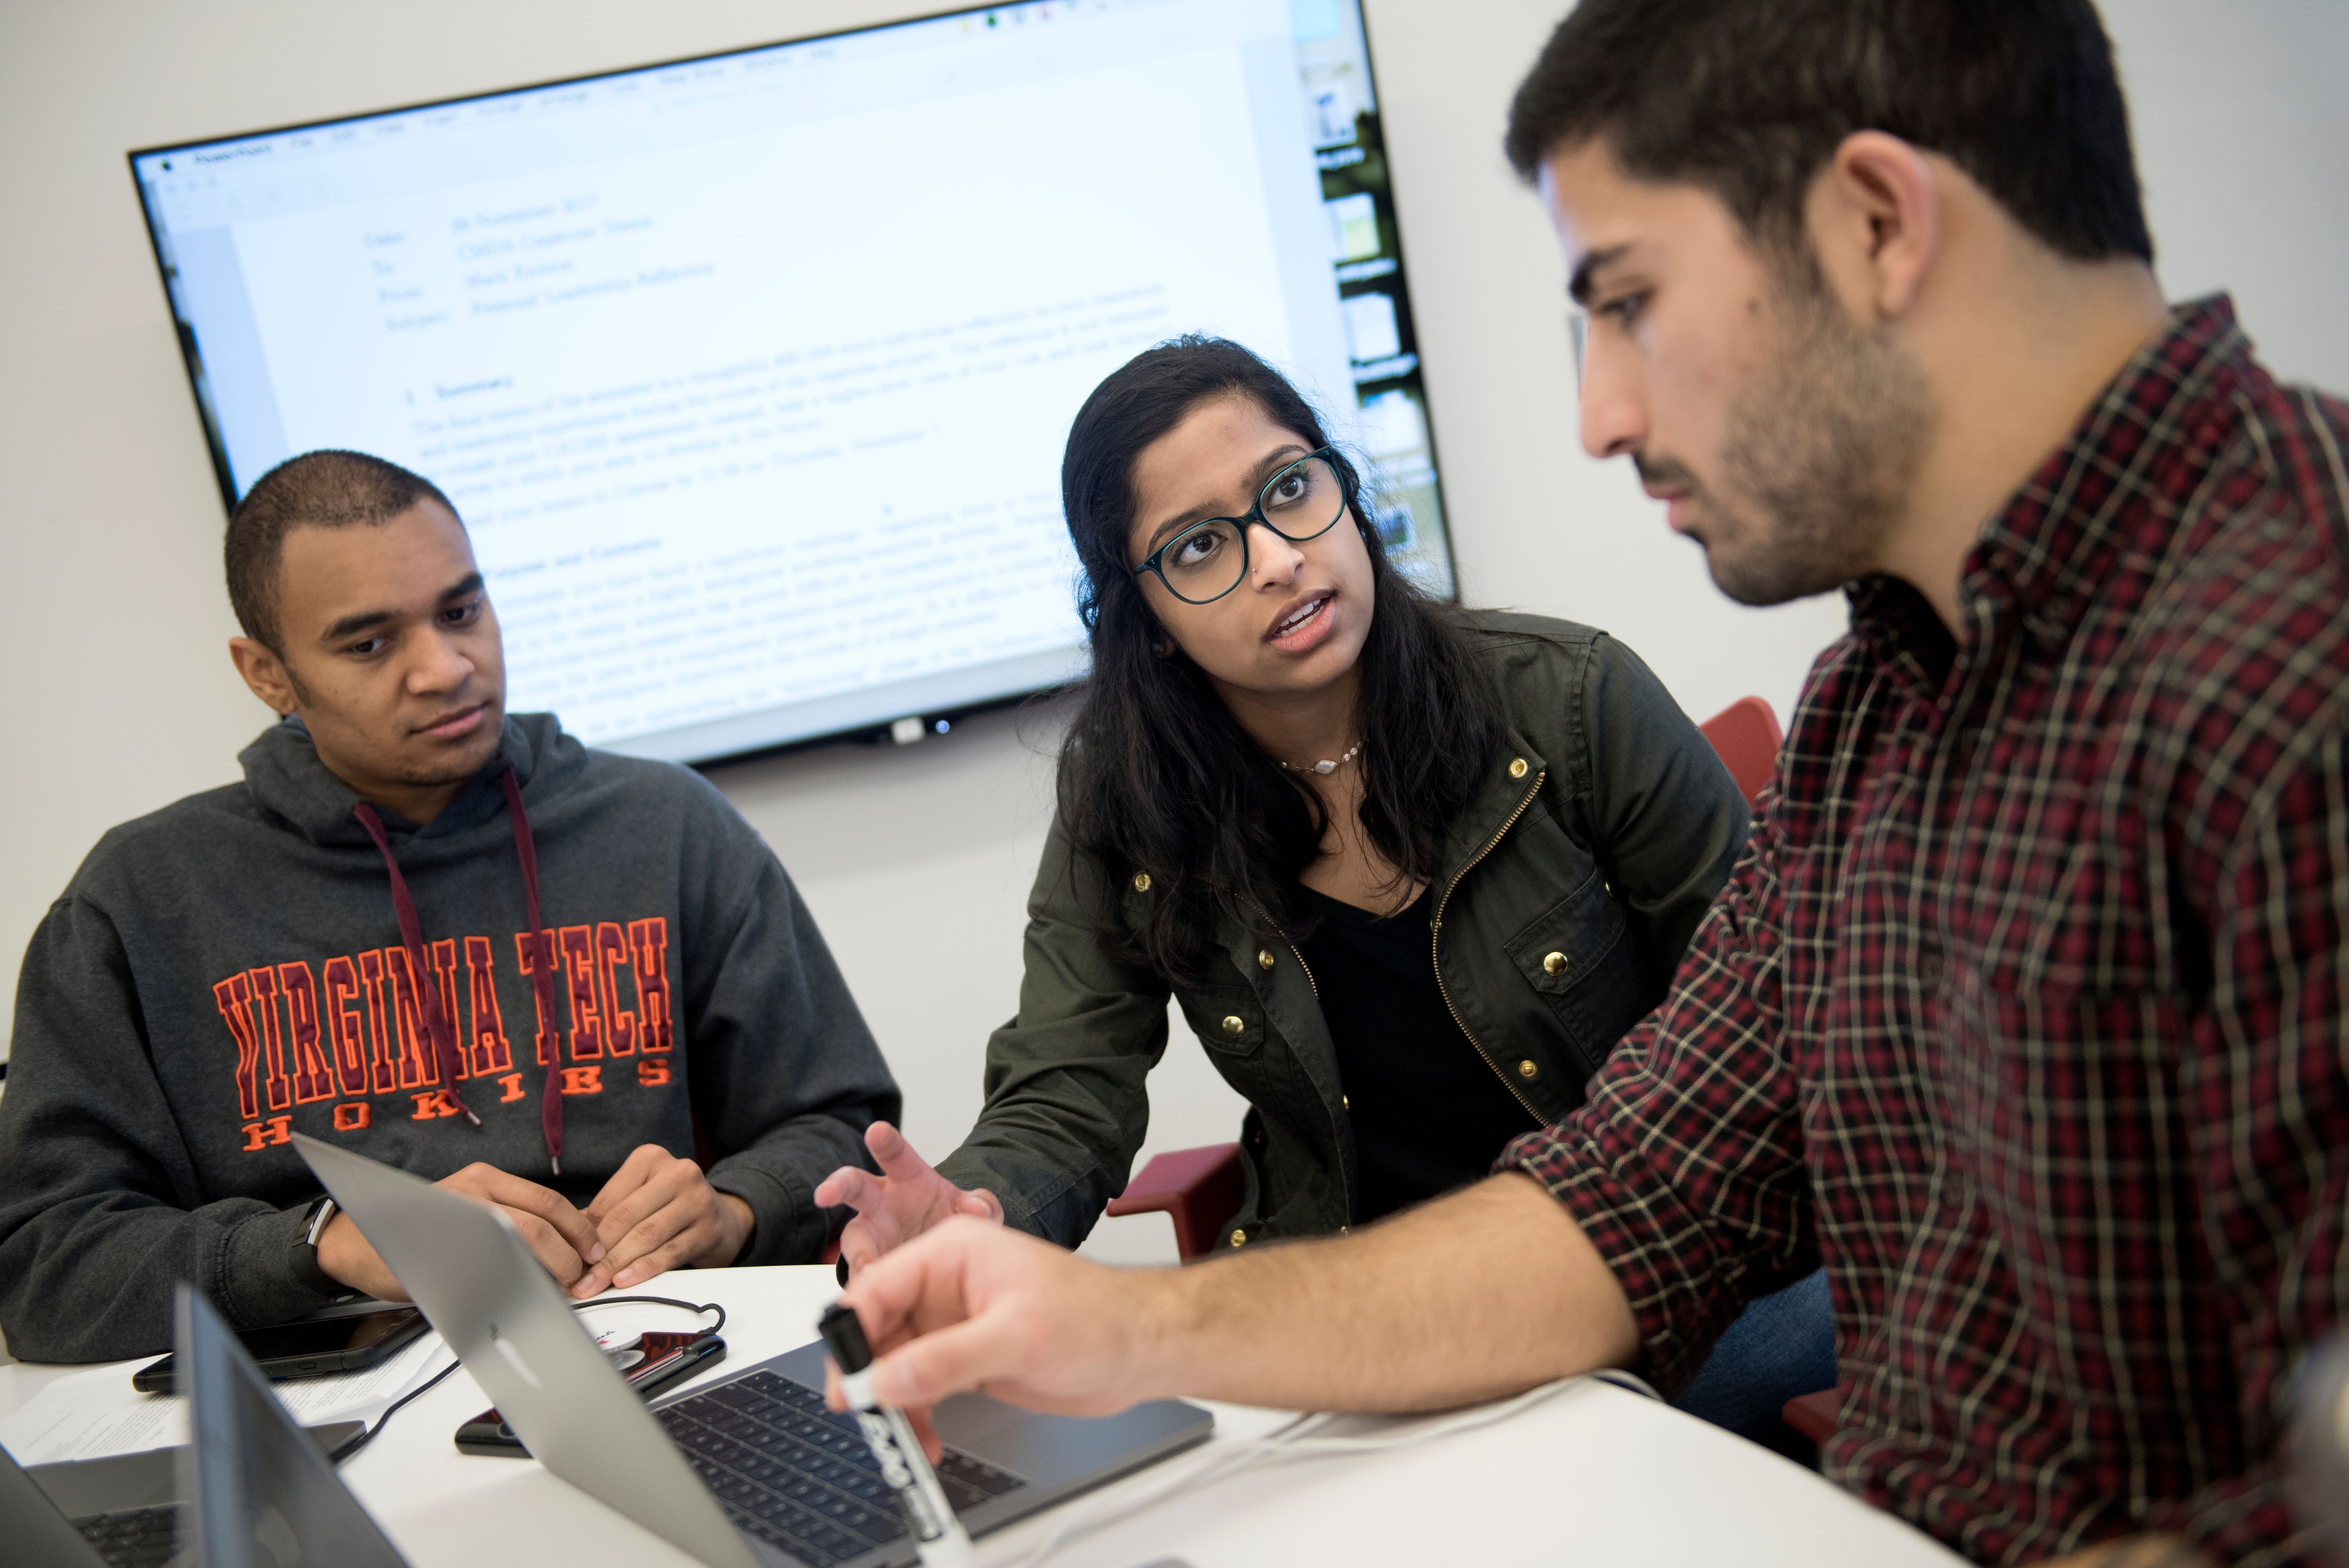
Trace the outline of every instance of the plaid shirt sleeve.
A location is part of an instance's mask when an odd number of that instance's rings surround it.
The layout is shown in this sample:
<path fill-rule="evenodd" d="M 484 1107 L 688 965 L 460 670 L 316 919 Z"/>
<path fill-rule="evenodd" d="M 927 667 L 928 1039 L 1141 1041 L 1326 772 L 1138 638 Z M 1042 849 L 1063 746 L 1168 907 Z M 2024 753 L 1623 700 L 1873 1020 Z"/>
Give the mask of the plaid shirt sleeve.
<path fill-rule="evenodd" d="M 1697 930 L 1666 1003 L 1620 1042 L 1590 1085 L 1585 1105 L 1560 1125 L 1520 1137 L 1505 1150 L 1495 1170 L 1520 1170 L 1541 1182 L 1573 1212 L 1624 1286 L 1643 1338 L 1647 1375 L 1668 1393 L 1688 1380 L 1746 1300 L 1798 1279 L 1818 1266 L 1795 1070 L 1784 1047 L 1778 958 L 1783 932 L 1768 810 L 1775 786 L 1760 800 L 1759 824 L 1726 885 Z"/>
<path fill-rule="evenodd" d="M 2337 712 L 2281 715 L 2261 728 L 2292 738 L 2255 791 L 2236 773 L 2237 798 L 2219 793 L 2193 804 L 2207 845 L 2189 847 L 2186 861 L 2208 857 L 2211 971 L 2208 1005 L 2193 1019 L 2177 1077 L 2209 1268 L 2226 1305 L 2245 1447 L 2239 1472 L 2154 1512 L 2154 1522 L 2189 1536 L 2224 1562 L 2261 1563 L 2295 1561 L 2277 1460 L 2292 1376 L 2306 1351 L 2342 1321 L 2349 1289 L 2349 744 Z M 2313 704 L 2320 689 L 2307 682 L 2281 682 L 2278 701 Z"/>

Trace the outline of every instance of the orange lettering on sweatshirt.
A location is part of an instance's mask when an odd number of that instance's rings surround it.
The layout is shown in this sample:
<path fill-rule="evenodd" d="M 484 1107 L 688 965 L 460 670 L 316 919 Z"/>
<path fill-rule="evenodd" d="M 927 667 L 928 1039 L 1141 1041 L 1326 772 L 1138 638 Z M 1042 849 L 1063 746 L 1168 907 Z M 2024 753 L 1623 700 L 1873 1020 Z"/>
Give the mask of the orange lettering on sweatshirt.
<path fill-rule="evenodd" d="M 470 987 L 470 1027 L 468 1038 L 471 1053 L 471 1072 L 480 1077 L 503 1072 L 512 1066 L 511 1047 L 504 1032 L 493 975 L 493 948 L 488 937 L 469 936 L 464 939 L 465 965 Z"/>
<path fill-rule="evenodd" d="M 268 1146 L 290 1143 L 290 1116 L 279 1116 L 244 1125 L 242 1129 L 246 1140 L 242 1151 L 257 1151 Z"/>
<path fill-rule="evenodd" d="M 338 955 L 326 961 L 323 972 L 326 998 L 326 1019 L 339 1087 L 345 1096 L 363 1096 L 370 1091 L 368 1060 L 373 1049 L 365 1015 L 352 1005 L 360 994 L 360 980 L 351 957 Z"/>
<path fill-rule="evenodd" d="M 332 1124 L 336 1131 L 353 1131 L 366 1129 L 371 1125 L 371 1105 L 363 1101 L 345 1101 L 333 1107 Z"/>
<path fill-rule="evenodd" d="M 629 964 L 629 944 L 624 928 L 615 922 L 601 922 L 595 929 L 595 980 L 598 1002 L 605 1019 L 607 1048 L 612 1056 L 631 1056 L 636 1051 L 637 1026 L 635 1015 L 619 1007 L 614 967 Z"/>
<path fill-rule="evenodd" d="M 334 1074 L 322 1046 L 316 983 L 307 962 L 295 961 L 278 965 L 279 985 L 287 1007 L 293 1088 L 295 1103 L 307 1104 L 332 1098 L 336 1091 Z"/>
<path fill-rule="evenodd" d="M 236 1044 L 238 1057 L 233 1077 L 242 1117 L 258 1118 L 260 1108 L 255 1078 L 260 1049 L 259 1037 L 254 1020 L 249 976 L 240 973 L 216 984 L 212 988 L 216 1005 Z"/>
<path fill-rule="evenodd" d="M 386 1011 L 391 1022 L 398 1087 L 405 1091 L 441 1081 L 439 1056 L 428 1030 L 422 1006 L 423 997 L 405 947 L 387 947 L 379 954 L 387 976 L 388 1002 Z"/>
<path fill-rule="evenodd" d="M 525 978 L 543 972 L 551 977 L 559 976 L 559 963 L 555 948 L 555 933 L 542 930 L 534 943 L 531 933 L 518 931 L 515 934 L 518 967 Z M 548 1066 L 557 1058 L 560 1047 L 559 1025 L 542 998 L 538 986 L 534 983 L 531 988 L 536 1027 L 535 1039 L 538 1065 Z"/>
<path fill-rule="evenodd" d="M 651 1088 L 663 1086 L 670 1082 L 670 1068 L 666 1060 L 641 1057 L 636 1064 L 637 1081 L 641 1087 Z"/>
<path fill-rule="evenodd" d="M 604 1019 L 597 993 L 593 928 L 585 924 L 561 928 L 558 935 L 564 962 L 570 1008 L 570 1058 L 574 1061 L 602 1057 L 606 1050 Z"/>
<path fill-rule="evenodd" d="M 460 1113 L 460 1108 L 447 1088 L 437 1088 L 427 1092 L 410 1095 L 416 1108 L 410 1119 L 423 1121 L 456 1116 Z"/>
<path fill-rule="evenodd" d="M 638 1002 L 637 1018 L 638 1046 L 647 1054 L 671 1050 L 673 1036 L 670 1006 L 670 991 L 666 967 L 667 940 L 665 918 L 653 917 L 634 922 L 627 926 Z"/>
<path fill-rule="evenodd" d="M 566 1067 L 562 1069 L 562 1092 L 566 1096 L 600 1094 L 604 1088 L 601 1078 L 601 1064 L 583 1067 Z"/>
<path fill-rule="evenodd" d="M 370 1078 L 373 1093 L 390 1093 L 398 1088 L 398 1043 L 388 1021 L 382 995 L 385 977 L 382 951 L 369 949 L 356 955 L 358 975 L 370 1025 Z"/>
<path fill-rule="evenodd" d="M 253 1016 L 262 1047 L 260 1062 L 269 1109 L 282 1111 L 292 1103 L 291 1086 L 285 1070 L 283 1037 L 277 1004 L 278 981 L 274 968 L 265 965 L 248 971 Z"/>

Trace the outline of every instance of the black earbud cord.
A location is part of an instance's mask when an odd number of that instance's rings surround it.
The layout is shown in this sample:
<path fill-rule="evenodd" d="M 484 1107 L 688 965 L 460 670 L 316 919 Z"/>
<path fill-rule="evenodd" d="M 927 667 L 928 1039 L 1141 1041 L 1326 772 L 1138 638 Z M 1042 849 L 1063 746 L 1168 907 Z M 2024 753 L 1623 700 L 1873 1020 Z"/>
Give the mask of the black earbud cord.
<path fill-rule="evenodd" d="M 450 1365 L 388 1406 L 372 1425 L 365 1428 L 326 1456 L 337 1464 L 362 1450 L 401 1408 L 437 1387 L 462 1364 L 452 1359 Z M 654 1305 L 673 1307 L 698 1314 L 715 1314 L 717 1320 L 707 1332 L 720 1332 L 727 1319 L 726 1309 L 720 1304 L 693 1304 L 680 1299 L 643 1295 L 596 1298 L 573 1304 L 574 1313 L 615 1305 Z"/>

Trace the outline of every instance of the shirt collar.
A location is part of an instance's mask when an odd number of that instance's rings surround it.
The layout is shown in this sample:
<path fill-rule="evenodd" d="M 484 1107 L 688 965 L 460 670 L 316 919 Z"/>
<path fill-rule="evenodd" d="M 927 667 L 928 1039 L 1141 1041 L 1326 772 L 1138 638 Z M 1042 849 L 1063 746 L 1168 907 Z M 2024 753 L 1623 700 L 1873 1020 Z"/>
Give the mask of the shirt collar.
<path fill-rule="evenodd" d="M 2260 376 L 2229 297 L 2222 293 L 2177 306 L 2168 328 L 2142 347 L 2091 405 L 2069 435 L 1991 519 L 1961 567 L 1959 595 L 1974 620 L 1970 640 L 2013 626 L 2043 645 L 2059 645 L 2075 628 L 2082 608 L 2125 551 L 2158 554 L 2186 501 L 2219 453 L 2214 427 L 2227 417 L 2228 394 Z M 1904 583 L 1870 576 L 1850 587 L 1854 634 L 1889 666 L 1916 665 L 1906 672 L 1928 691 L 1937 689 L 1955 647 L 1922 596 Z"/>

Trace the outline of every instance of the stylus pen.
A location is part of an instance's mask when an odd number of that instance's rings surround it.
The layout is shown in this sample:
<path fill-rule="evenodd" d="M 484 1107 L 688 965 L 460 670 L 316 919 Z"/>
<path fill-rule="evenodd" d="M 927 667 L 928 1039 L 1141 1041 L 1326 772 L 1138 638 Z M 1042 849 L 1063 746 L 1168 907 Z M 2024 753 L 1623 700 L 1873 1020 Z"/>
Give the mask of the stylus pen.
<path fill-rule="evenodd" d="M 903 1410 L 881 1405 L 872 1390 L 872 1352 L 854 1309 L 836 1302 L 827 1308 L 819 1321 L 819 1333 L 843 1376 L 843 1389 L 884 1477 L 895 1491 L 902 1512 L 926 1568 L 970 1568 L 973 1559 L 972 1542 L 958 1521 Z"/>

